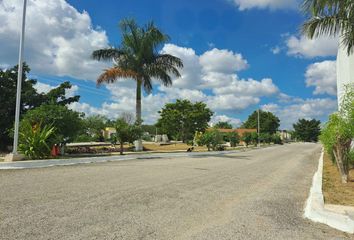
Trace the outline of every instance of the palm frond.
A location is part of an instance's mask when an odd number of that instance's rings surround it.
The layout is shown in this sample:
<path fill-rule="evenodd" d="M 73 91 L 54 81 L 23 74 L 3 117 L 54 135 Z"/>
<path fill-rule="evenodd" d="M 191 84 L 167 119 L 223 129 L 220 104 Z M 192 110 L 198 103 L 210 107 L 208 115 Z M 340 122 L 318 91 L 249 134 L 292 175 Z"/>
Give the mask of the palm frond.
<path fill-rule="evenodd" d="M 101 60 L 107 61 L 111 61 L 112 59 L 116 59 L 120 57 L 120 56 L 125 53 L 122 50 L 111 47 L 111 48 L 100 49 L 93 52 L 91 57 L 96 60 L 102 61 Z"/>
<path fill-rule="evenodd" d="M 111 83 L 115 82 L 118 78 L 131 78 L 135 79 L 137 78 L 137 74 L 134 72 L 130 70 L 126 70 L 121 68 L 115 67 L 111 67 L 113 68 L 105 69 L 104 71 L 99 77 L 97 80 L 97 85 L 101 85 L 103 83 Z"/>

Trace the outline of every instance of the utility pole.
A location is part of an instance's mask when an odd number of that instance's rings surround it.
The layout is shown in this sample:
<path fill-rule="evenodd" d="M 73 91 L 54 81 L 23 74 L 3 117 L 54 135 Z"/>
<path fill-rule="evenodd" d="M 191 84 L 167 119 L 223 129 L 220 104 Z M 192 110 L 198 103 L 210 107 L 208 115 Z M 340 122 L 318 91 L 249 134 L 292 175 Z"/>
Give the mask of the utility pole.
<path fill-rule="evenodd" d="M 16 100 L 15 121 L 14 136 L 13 149 L 12 153 L 5 157 L 5 161 L 9 161 L 18 160 L 22 157 L 18 154 L 18 148 L 19 126 L 20 110 L 21 98 L 22 81 L 23 65 L 23 54 L 24 46 L 25 34 L 26 12 L 27 4 L 27 0 L 24 0 L 23 3 L 22 25 L 20 40 L 19 55 L 18 72 L 17 87 Z"/>
<path fill-rule="evenodd" d="M 260 147 L 260 109 L 258 109 L 257 113 L 258 111 L 258 126 L 257 130 L 258 134 L 258 147 Z"/>

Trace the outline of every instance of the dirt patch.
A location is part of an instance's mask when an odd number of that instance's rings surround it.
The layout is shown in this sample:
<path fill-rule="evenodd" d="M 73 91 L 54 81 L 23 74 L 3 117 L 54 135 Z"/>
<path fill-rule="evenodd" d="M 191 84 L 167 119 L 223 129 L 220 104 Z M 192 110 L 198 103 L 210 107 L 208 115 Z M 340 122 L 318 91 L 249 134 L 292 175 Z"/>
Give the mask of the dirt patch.
<path fill-rule="evenodd" d="M 191 146 L 183 143 L 179 143 L 173 144 L 175 143 L 165 145 L 153 144 L 148 144 L 144 143 L 144 149 L 146 149 L 148 151 L 187 151 L 187 149 L 193 147 Z M 194 151 L 207 151 L 207 148 L 205 147 L 194 147 Z"/>
<path fill-rule="evenodd" d="M 354 170 L 351 170 L 350 175 L 353 181 L 346 184 L 341 183 L 340 175 L 335 164 L 331 160 L 328 154 L 324 154 L 323 178 L 323 193 L 326 204 L 332 204 L 341 205 L 354 206 Z"/>

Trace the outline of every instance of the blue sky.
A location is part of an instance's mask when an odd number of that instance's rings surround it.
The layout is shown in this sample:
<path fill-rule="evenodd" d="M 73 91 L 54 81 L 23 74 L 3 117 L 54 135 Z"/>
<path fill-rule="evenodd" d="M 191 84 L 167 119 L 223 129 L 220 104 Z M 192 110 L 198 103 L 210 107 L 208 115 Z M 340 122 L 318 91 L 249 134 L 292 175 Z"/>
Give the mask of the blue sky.
<path fill-rule="evenodd" d="M 158 117 L 157 111 L 167 102 L 173 101 L 177 98 L 186 98 L 192 101 L 205 101 L 215 113 L 212 123 L 223 119 L 237 126 L 255 109 L 260 108 L 273 112 L 281 118 L 283 128 L 289 128 L 299 118 L 314 118 L 325 120 L 329 113 L 336 109 L 335 58 L 337 47 L 337 39 L 325 38 L 310 40 L 300 34 L 299 28 L 304 19 L 299 9 L 297 0 L 195 0 L 191 1 L 153 0 L 100 1 L 64 0 L 57 1 L 29 0 L 25 58 L 32 69 L 31 76 L 40 80 L 37 89 L 44 92 L 66 80 L 70 80 L 74 86 L 68 94 L 78 94 L 82 96 L 80 102 L 71 106 L 74 110 L 82 111 L 88 114 L 102 114 L 112 118 L 116 117 L 123 112 L 134 112 L 134 83 L 128 79 L 122 79 L 115 84 L 97 89 L 94 81 L 103 68 L 109 67 L 110 63 L 98 63 L 88 57 L 93 50 L 111 45 L 119 45 L 120 37 L 118 22 L 125 17 L 134 17 L 141 25 L 151 20 L 172 38 L 169 44 L 161 47 L 161 51 L 176 55 L 183 59 L 185 63 L 181 79 L 175 79 L 173 87 L 169 89 L 163 88 L 156 82 L 153 94 L 144 97 L 143 108 L 144 122 L 153 124 Z M 20 22 L 18 18 L 21 8 L 21 0 L 1 0 L 0 18 L 5 24 L 0 30 L 0 64 L 3 68 L 16 64 Z"/>

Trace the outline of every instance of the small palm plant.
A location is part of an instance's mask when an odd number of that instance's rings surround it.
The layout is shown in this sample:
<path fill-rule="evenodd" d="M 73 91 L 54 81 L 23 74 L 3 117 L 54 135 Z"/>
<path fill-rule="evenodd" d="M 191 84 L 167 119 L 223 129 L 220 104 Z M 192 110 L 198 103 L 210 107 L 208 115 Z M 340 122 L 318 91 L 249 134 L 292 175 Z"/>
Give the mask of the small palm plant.
<path fill-rule="evenodd" d="M 27 157 L 31 159 L 42 159 L 48 157 L 50 154 L 51 149 L 50 148 L 50 138 L 55 134 L 55 128 L 49 125 L 42 127 L 42 123 L 32 124 L 28 121 L 23 121 L 21 124 L 20 139 L 19 150 Z"/>

